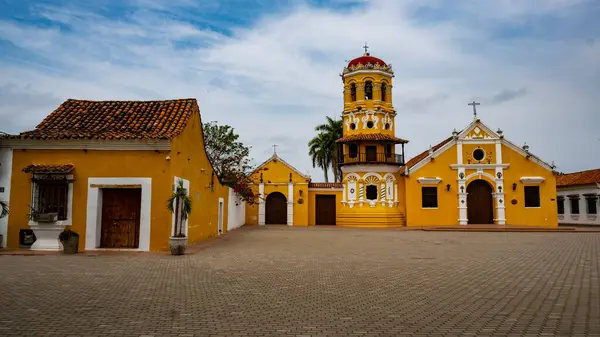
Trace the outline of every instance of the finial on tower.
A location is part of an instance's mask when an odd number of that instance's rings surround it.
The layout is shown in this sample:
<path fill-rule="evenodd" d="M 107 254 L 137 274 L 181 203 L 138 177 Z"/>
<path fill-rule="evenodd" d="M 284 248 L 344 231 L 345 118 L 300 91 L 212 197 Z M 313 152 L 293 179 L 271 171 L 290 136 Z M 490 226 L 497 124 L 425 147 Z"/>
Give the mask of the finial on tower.
<path fill-rule="evenodd" d="M 364 43 L 366 44 L 362 47 L 366 50 L 365 51 L 364 55 L 369 55 L 368 51 L 369 45 L 368 47 L 367 42 Z"/>

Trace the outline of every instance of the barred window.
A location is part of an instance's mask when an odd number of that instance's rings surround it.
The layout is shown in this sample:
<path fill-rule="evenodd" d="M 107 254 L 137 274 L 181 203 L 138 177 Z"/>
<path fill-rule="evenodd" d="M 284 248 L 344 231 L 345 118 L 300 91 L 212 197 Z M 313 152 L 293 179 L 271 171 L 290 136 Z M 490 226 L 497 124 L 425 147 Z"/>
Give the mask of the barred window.
<path fill-rule="evenodd" d="M 558 198 L 557 201 L 557 206 L 558 214 L 564 214 L 564 198 Z"/>
<path fill-rule="evenodd" d="M 597 197 L 595 196 L 586 196 L 587 212 L 587 214 L 597 214 Z"/>
<path fill-rule="evenodd" d="M 575 198 L 570 198 L 570 202 L 571 214 L 579 214 L 579 198 L 577 198 L 573 197 Z"/>
<path fill-rule="evenodd" d="M 58 213 L 58 220 L 66 220 L 68 212 L 67 206 L 68 202 L 68 181 L 56 181 L 48 180 L 50 181 L 39 180 L 36 182 L 37 192 L 35 203 L 35 210 L 40 213 Z"/>

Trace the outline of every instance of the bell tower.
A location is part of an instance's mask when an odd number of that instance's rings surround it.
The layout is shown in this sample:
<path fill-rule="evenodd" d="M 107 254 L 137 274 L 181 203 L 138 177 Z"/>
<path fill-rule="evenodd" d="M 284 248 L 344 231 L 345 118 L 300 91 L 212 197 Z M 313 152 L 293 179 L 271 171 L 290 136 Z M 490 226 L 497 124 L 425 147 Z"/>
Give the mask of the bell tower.
<path fill-rule="evenodd" d="M 367 44 L 363 55 L 350 61 L 341 74 L 344 87 L 343 128 L 343 137 L 337 140 L 340 156 L 339 161 L 343 175 L 343 185 L 342 206 L 338 219 L 338 224 L 343 226 L 386 227 L 401 226 L 405 224 L 404 205 L 400 205 L 398 193 L 399 171 L 404 164 L 404 145 L 408 141 L 395 136 L 395 122 L 396 112 L 392 103 L 392 80 L 394 76 L 391 65 L 376 57 L 370 55 Z"/>

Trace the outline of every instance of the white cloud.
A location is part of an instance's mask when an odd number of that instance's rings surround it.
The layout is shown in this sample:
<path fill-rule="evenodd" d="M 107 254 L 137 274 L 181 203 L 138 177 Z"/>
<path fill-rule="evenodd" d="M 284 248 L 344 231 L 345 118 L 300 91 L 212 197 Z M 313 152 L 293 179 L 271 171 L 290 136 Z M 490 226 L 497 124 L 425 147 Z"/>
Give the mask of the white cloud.
<path fill-rule="evenodd" d="M 42 58 L 25 63 L 0 61 L 0 97 L 22 97 L 0 105 L 0 116 L 10 122 L 0 127 L 12 133 L 32 128 L 66 98 L 105 99 L 163 99 L 181 97 L 197 97 L 204 121 L 214 120 L 234 126 L 244 141 L 253 147 L 253 156 L 259 163 L 272 153 L 271 143 L 279 143 L 278 152 L 301 171 L 310 170 L 315 180 L 321 179 L 322 173 L 312 168 L 307 153 L 307 142 L 314 135 L 313 128 L 328 116 L 339 116 L 342 108 L 342 87 L 339 75 L 346 60 L 359 56 L 363 42 L 369 41 L 372 54 L 392 63 L 396 74 L 393 91 L 396 110 L 396 135 L 412 141 L 405 147 L 409 158 L 450 135 L 453 128 L 465 127 L 472 117 L 467 101 L 481 99 L 480 116 L 490 127 L 504 129 L 506 137 L 520 144 L 526 140 L 532 151 L 547 161 L 555 160 L 560 170 L 569 171 L 600 166 L 600 143 L 594 125 L 600 124 L 600 118 L 594 111 L 600 100 L 593 91 L 598 87 L 599 47 L 594 41 L 528 39 L 490 40 L 485 28 L 474 30 L 455 20 L 424 24 L 410 17 L 411 9 L 420 2 L 377 1 L 355 10 L 340 12 L 301 5 L 283 14 L 262 17 L 251 28 L 236 28 L 228 35 L 200 28 L 155 11 L 174 10 L 158 0 L 138 0 L 145 8 L 117 20 L 73 9 L 42 8 L 46 17 L 71 26 L 71 31 L 36 27 L 0 20 L 0 37 Z M 485 2 L 462 2 L 464 12 L 475 11 L 481 19 L 523 17 L 534 10 L 527 2 L 513 1 Z M 576 1 L 556 0 L 543 3 L 540 11 L 545 13 L 559 12 Z"/>

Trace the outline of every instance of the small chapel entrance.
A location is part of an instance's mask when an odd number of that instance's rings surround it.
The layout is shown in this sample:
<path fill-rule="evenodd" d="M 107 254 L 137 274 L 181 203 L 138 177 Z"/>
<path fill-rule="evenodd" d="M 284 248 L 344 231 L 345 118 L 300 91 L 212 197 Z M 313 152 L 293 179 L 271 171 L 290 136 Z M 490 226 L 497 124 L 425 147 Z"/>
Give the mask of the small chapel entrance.
<path fill-rule="evenodd" d="M 475 180 L 467 186 L 467 208 L 468 224 L 493 224 L 493 208 L 492 187 L 484 180 Z"/>
<path fill-rule="evenodd" d="M 322 195 L 316 194 L 316 214 L 315 225 L 336 225 L 336 195 Z"/>
<path fill-rule="evenodd" d="M 141 188 L 102 188 L 102 216 L 100 248 L 139 248 L 140 226 L 141 192 Z"/>
<path fill-rule="evenodd" d="M 269 193 L 266 199 L 266 209 L 265 211 L 266 215 L 265 224 L 287 224 L 287 199 L 282 193 L 278 192 Z"/>

